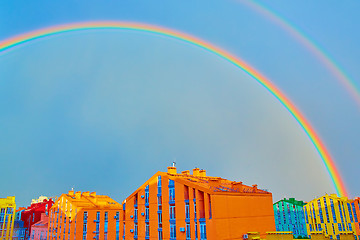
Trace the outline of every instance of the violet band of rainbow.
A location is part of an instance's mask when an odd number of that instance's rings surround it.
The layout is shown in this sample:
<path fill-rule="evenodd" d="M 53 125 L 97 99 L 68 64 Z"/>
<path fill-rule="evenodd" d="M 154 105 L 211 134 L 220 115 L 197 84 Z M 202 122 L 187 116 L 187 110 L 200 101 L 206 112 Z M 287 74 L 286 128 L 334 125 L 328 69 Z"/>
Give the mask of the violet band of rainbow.
<path fill-rule="evenodd" d="M 38 30 L 19 35 L 0 42 L 0 54 L 14 47 L 34 40 L 67 32 L 101 29 L 116 29 L 142 31 L 161 35 L 173 38 L 195 45 L 213 53 L 226 60 L 244 71 L 265 88 L 285 107 L 298 123 L 307 135 L 318 153 L 329 175 L 336 192 L 340 196 L 348 196 L 345 185 L 335 164 L 335 163 L 318 135 L 295 105 L 286 97 L 284 93 L 269 80 L 252 67 L 237 57 L 205 41 L 190 35 L 174 30 L 154 25 L 131 22 L 107 21 L 89 22 L 72 23 L 63 25 L 59 25 Z"/>

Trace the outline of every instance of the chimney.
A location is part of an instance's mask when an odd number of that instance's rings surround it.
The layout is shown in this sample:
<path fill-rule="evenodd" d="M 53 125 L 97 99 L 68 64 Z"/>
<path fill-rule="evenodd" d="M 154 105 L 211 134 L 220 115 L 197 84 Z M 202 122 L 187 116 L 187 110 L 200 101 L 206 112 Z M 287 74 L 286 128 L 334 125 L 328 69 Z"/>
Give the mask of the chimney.
<path fill-rule="evenodd" d="M 188 170 L 186 170 L 181 172 L 183 173 L 181 174 L 186 175 L 190 175 L 190 171 Z"/>
<path fill-rule="evenodd" d="M 75 198 L 78 199 L 82 198 L 81 197 L 81 191 L 77 191 L 75 194 Z"/>
<path fill-rule="evenodd" d="M 199 177 L 199 168 L 194 168 L 193 171 L 193 176 L 198 177 Z"/>
<path fill-rule="evenodd" d="M 174 166 L 170 167 L 168 167 L 167 169 L 168 171 L 167 170 L 168 174 L 177 174 L 177 168 Z"/>
<path fill-rule="evenodd" d="M 96 192 L 91 192 L 90 195 L 92 197 L 96 197 Z"/>
<path fill-rule="evenodd" d="M 85 196 L 89 197 L 90 196 L 90 192 L 88 191 L 84 192 L 83 191 L 82 195 Z"/>
<path fill-rule="evenodd" d="M 201 177 L 206 177 L 206 170 L 203 169 L 199 171 L 200 178 Z"/>
<path fill-rule="evenodd" d="M 68 195 L 73 196 L 74 195 L 74 191 L 72 190 L 70 190 L 68 194 Z"/>

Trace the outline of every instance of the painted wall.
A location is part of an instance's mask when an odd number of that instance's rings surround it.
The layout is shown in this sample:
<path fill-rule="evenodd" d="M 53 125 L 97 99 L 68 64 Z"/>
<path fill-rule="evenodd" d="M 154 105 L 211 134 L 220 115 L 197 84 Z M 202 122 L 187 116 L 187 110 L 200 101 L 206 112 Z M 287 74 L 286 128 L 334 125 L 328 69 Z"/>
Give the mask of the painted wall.
<path fill-rule="evenodd" d="M 340 198 L 333 194 L 331 195 L 326 195 L 315 199 L 306 204 L 304 207 L 305 218 L 307 227 L 307 232 L 318 231 L 322 231 L 326 234 L 332 239 L 340 239 L 341 235 L 343 235 L 349 232 L 355 232 L 354 215 L 351 206 L 351 201 L 344 197 Z"/>
<path fill-rule="evenodd" d="M 148 180 L 124 201 L 123 224 L 125 224 L 125 239 L 133 239 L 137 236 L 138 239 L 157 239 L 160 233 L 163 239 L 175 239 L 174 234 L 178 240 L 195 239 L 197 233 L 197 239 L 238 239 L 251 230 L 261 232 L 261 236 L 265 236 L 266 231 L 275 231 L 275 224 L 271 193 L 257 193 L 257 187 L 247 187 L 255 192 L 249 193 L 227 192 L 223 191 L 215 192 L 210 189 L 210 183 L 205 171 L 195 171 L 196 177 L 193 179 L 201 179 L 201 185 L 194 181 L 186 180 L 190 177 L 189 173 L 177 174 L 175 168 L 170 168 L 168 173 L 159 172 Z M 146 226 L 146 190 L 147 186 L 149 190 L 149 223 L 150 233 L 148 237 L 145 232 Z M 170 198 L 173 180 L 174 182 L 175 199 Z M 175 210 L 175 219 L 171 219 L 173 207 Z M 175 233 L 171 232 L 171 225 L 175 225 Z M 186 218 L 186 209 L 188 209 L 189 214 Z M 160 214 L 162 221 L 160 225 L 159 221 Z"/>

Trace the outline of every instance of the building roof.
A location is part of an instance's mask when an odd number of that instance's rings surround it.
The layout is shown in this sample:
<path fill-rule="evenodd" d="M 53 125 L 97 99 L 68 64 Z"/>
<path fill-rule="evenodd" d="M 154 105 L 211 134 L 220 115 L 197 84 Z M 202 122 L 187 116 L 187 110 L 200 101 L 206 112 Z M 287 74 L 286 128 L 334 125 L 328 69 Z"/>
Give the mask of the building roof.
<path fill-rule="evenodd" d="M 25 214 L 29 212 L 39 211 L 41 212 L 45 211 L 45 207 L 47 203 L 51 203 L 52 204 L 54 203 L 52 199 L 45 199 L 41 202 L 33 203 L 29 206 L 23 211 Z"/>
<path fill-rule="evenodd" d="M 173 166 L 174 167 L 168 167 L 168 172 L 158 172 L 142 185 L 139 189 L 143 188 L 150 183 L 155 182 L 159 175 L 164 176 L 168 176 L 172 180 L 183 183 L 183 184 L 203 191 L 212 194 L 221 194 L 244 195 L 259 195 L 263 194 L 267 195 L 272 194 L 266 190 L 258 189 L 257 184 L 250 186 L 245 185 L 241 182 L 238 182 L 229 180 L 219 177 L 206 176 L 206 170 L 195 168 L 191 174 L 189 170 L 183 171 L 181 173 L 177 173 L 177 169 Z M 135 194 L 138 190 L 137 189 L 134 193 L 129 196 L 130 197 Z"/>
<path fill-rule="evenodd" d="M 296 205 L 302 207 L 307 204 L 303 201 L 295 200 L 295 198 L 291 198 L 287 199 L 285 198 L 283 199 L 278 201 L 274 203 L 274 205 L 281 202 L 285 202 L 289 203 L 293 205 Z"/>
<path fill-rule="evenodd" d="M 15 198 L 15 196 L 9 196 L 5 198 L 0 198 L 0 206 L 12 207 L 16 207 Z"/>
<path fill-rule="evenodd" d="M 97 195 L 96 192 L 80 192 L 68 191 L 70 192 L 66 194 L 62 194 L 58 199 L 54 205 L 59 205 L 60 201 L 64 201 L 63 199 L 67 200 L 72 206 L 76 208 L 95 209 L 117 209 L 122 208 L 121 204 L 120 204 L 108 196 L 104 195 Z"/>
<path fill-rule="evenodd" d="M 27 209 L 24 207 L 19 207 L 16 211 L 17 212 L 19 212 L 25 210 Z"/>
<path fill-rule="evenodd" d="M 44 220 L 41 220 L 32 225 L 32 227 L 42 228 L 46 228 L 47 230 L 48 226 L 48 219 Z"/>
<path fill-rule="evenodd" d="M 326 197 L 330 198 L 334 200 L 345 202 L 350 202 L 353 200 L 350 200 L 346 197 L 339 197 L 335 194 L 329 194 L 331 195 L 325 194 L 327 195 L 324 195 L 320 197 L 316 198 L 312 200 L 307 203 L 306 204 L 306 205 L 310 203 L 312 203 L 324 197 Z"/>

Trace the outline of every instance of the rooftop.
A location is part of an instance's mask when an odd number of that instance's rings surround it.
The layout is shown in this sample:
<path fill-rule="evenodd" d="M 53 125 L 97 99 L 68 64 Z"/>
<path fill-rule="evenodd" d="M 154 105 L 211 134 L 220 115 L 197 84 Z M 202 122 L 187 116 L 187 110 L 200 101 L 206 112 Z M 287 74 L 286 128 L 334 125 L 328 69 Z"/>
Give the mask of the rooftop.
<path fill-rule="evenodd" d="M 194 168 L 191 175 L 190 170 L 182 171 L 181 173 L 177 173 L 177 169 L 173 166 L 168 168 L 167 174 L 172 178 L 185 183 L 185 182 L 189 185 L 196 185 L 208 190 L 213 193 L 241 193 L 264 194 L 272 194 L 269 192 L 264 190 L 258 189 L 257 185 L 255 184 L 251 186 L 244 185 L 242 182 L 233 181 L 218 177 L 207 176 L 206 171 L 198 168 Z"/>
<path fill-rule="evenodd" d="M 60 205 L 60 201 L 64 201 L 63 198 L 71 203 L 73 207 L 77 207 L 89 209 L 97 209 L 101 208 L 112 209 L 120 209 L 122 206 L 117 202 L 111 198 L 105 195 L 97 195 L 96 192 L 75 192 L 72 190 L 66 194 L 62 194 L 58 200 L 55 202 Z M 55 203 L 54 206 L 56 205 Z"/>

